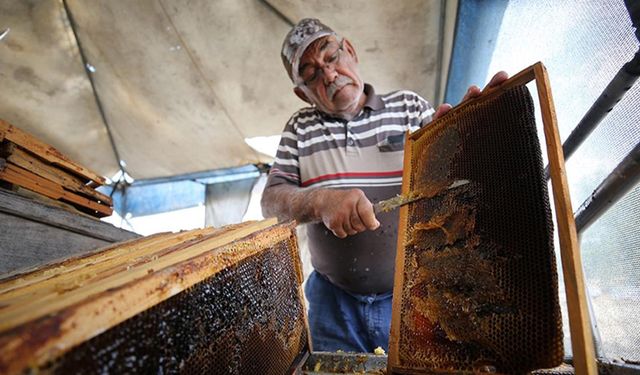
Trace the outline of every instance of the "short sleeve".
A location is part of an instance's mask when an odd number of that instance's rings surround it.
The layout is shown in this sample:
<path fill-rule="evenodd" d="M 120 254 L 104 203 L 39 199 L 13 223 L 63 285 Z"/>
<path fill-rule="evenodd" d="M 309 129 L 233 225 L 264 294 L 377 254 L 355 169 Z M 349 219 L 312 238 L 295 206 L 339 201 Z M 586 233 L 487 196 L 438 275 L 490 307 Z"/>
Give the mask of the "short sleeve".
<path fill-rule="evenodd" d="M 300 176 L 298 160 L 298 148 L 296 120 L 297 116 L 294 115 L 288 122 L 283 130 L 273 166 L 270 171 L 266 185 L 268 187 L 283 184 L 292 184 L 300 187 Z"/>
<path fill-rule="evenodd" d="M 416 95 L 417 105 L 419 112 L 420 125 L 421 127 L 429 123 L 433 120 L 433 115 L 435 114 L 435 110 L 430 103 L 418 95 Z"/>

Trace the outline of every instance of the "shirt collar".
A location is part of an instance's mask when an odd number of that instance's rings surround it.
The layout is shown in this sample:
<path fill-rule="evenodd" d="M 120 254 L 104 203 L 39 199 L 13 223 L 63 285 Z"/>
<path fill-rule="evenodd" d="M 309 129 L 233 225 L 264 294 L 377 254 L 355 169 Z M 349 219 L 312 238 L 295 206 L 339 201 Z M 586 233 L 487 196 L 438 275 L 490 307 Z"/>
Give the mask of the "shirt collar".
<path fill-rule="evenodd" d="M 368 96 L 364 104 L 363 108 L 355 118 L 361 116 L 365 108 L 368 108 L 372 110 L 380 110 L 385 108 L 385 104 L 381 97 L 375 93 L 373 86 L 365 82 L 364 87 L 364 93 Z M 336 117 L 318 110 L 318 111 L 323 117 L 328 118 L 334 119 L 340 121 L 346 121 L 346 120 Z"/>
<path fill-rule="evenodd" d="M 386 106 L 380 96 L 376 94 L 374 88 L 369 84 L 365 82 L 364 89 L 364 93 L 368 96 L 364 104 L 364 107 L 367 107 L 373 110 L 381 110 Z"/>

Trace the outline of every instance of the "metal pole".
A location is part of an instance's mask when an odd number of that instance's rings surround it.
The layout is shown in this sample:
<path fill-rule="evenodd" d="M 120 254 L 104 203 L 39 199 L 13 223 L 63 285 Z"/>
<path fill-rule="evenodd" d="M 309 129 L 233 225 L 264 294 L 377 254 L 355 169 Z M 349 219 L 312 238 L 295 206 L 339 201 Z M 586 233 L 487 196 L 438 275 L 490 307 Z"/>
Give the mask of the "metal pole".
<path fill-rule="evenodd" d="M 565 141 L 563 145 L 563 151 L 565 160 L 567 160 L 590 134 L 608 114 L 640 77 L 640 49 L 631 61 L 627 62 L 618 72 L 597 99 Z M 550 176 L 549 171 L 549 165 L 545 169 L 545 176 L 548 181 Z"/>
<path fill-rule="evenodd" d="M 576 228 L 579 233 L 587 228 L 604 213 L 616 202 L 634 187 L 640 180 L 640 142 L 633 149 L 601 183 L 584 203 L 578 208 L 575 214 Z"/>
<path fill-rule="evenodd" d="M 630 61 L 624 64 L 571 133 L 563 145 L 563 152 L 565 160 L 569 158 L 579 146 L 608 114 L 634 84 L 640 76 L 640 49 Z M 640 42 L 640 2 L 635 0 L 625 0 L 625 5 L 632 21 L 632 27 L 636 28 L 635 35 Z M 545 169 L 545 176 L 547 180 L 550 178 L 549 165 Z"/>
<path fill-rule="evenodd" d="M 62 3 L 77 45 L 80 57 L 86 74 L 92 89 L 96 104 L 100 115 L 107 132 L 108 138 L 119 168 L 122 171 L 123 179 L 126 172 L 125 164 L 118 151 L 111 127 L 108 121 L 94 82 L 93 73 L 95 70 L 89 63 L 85 53 L 77 31 L 77 23 L 76 23 L 72 13 L 69 8 L 66 0 L 63 0 Z"/>

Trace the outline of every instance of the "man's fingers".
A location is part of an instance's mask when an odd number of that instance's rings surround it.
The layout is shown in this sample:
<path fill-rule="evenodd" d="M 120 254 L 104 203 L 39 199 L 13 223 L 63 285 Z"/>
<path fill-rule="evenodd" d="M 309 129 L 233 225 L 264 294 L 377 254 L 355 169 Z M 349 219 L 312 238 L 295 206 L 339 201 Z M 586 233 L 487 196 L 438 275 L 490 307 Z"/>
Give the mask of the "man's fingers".
<path fill-rule="evenodd" d="M 335 236 L 339 238 L 343 239 L 347 237 L 347 234 L 342 230 L 335 230 L 337 231 L 332 231 Z"/>
<path fill-rule="evenodd" d="M 343 227 L 336 227 L 334 228 L 330 228 L 336 237 L 340 238 L 344 238 L 347 237 L 347 233 L 344 229 Z"/>
<path fill-rule="evenodd" d="M 352 225 L 347 221 L 346 220 L 343 224 L 343 228 L 344 232 L 348 235 L 354 235 L 358 233 L 360 231 L 358 231 L 352 227 Z"/>
<path fill-rule="evenodd" d="M 489 82 L 485 87 L 483 91 L 489 88 L 498 86 L 508 79 L 509 77 L 508 73 L 504 71 L 500 71 L 494 75 Z"/>
<path fill-rule="evenodd" d="M 471 85 L 473 86 L 470 86 L 462 99 L 461 103 L 472 98 L 479 96 L 481 93 L 481 91 L 479 87 L 475 85 Z"/>
<path fill-rule="evenodd" d="M 378 228 L 380 224 L 375 217 L 373 206 L 361 190 L 357 189 L 350 189 L 352 190 L 336 192 L 340 204 L 336 205 L 334 199 L 323 203 L 322 220 L 325 226 L 338 238 L 344 238 L 350 235 L 354 235 L 367 229 L 374 230 Z"/>
<path fill-rule="evenodd" d="M 351 227 L 356 231 L 358 232 L 362 232 L 366 230 L 367 229 L 365 225 L 363 223 L 358 213 L 357 209 L 352 212 L 352 214 L 350 220 Z"/>
<path fill-rule="evenodd" d="M 360 219 L 366 228 L 366 229 L 373 230 L 377 229 L 380 225 L 379 221 L 376 219 L 374 211 L 373 206 L 369 200 L 365 198 L 358 200 L 357 206 L 357 210 Z"/>
<path fill-rule="evenodd" d="M 323 218 L 323 222 L 326 227 L 330 230 L 331 230 L 334 235 L 339 238 L 344 238 L 348 235 L 347 234 L 344 229 L 343 224 L 341 221 L 336 220 L 336 218 L 332 218 L 326 217 L 328 218 Z"/>
<path fill-rule="evenodd" d="M 433 120 L 435 120 L 441 117 L 449 111 L 452 107 L 451 105 L 447 103 L 444 103 L 438 107 L 436 111 L 432 117 Z"/>

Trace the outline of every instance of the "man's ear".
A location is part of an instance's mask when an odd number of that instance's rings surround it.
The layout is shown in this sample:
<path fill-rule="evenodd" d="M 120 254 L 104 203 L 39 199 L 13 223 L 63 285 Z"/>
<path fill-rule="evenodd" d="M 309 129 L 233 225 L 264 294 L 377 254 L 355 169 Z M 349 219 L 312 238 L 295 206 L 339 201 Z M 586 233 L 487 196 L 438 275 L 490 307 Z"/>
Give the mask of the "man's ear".
<path fill-rule="evenodd" d="M 298 87 L 294 87 L 294 93 L 302 100 L 310 104 L 313 104 L 308 98 L 302 89 Z"/>
<path fill-rule="evenodd" d="M 348 39 L 344 38 L 343 43 L 345 49 L 353 58 L 356 63 L 358 62 L 358 58 L 355 49 L 351 43 Z"/>

